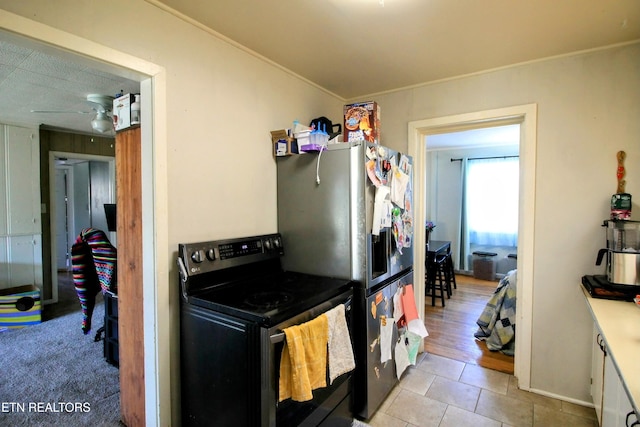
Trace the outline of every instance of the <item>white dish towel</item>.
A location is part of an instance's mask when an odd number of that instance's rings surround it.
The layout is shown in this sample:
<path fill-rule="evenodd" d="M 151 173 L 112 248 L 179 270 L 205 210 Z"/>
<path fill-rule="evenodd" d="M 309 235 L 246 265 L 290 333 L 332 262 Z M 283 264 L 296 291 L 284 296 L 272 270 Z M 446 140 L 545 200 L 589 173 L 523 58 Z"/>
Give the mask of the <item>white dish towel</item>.
<path fill-rule="evenodd" d="M 330 384 L 339 376 L 354 369 L 355 363 L 351 340 L 346 320 L 345 309 L 345 305 L 341 304 L 325 313 L 328 319 L 329 337 L 328 343 L 329 373 Z"/>

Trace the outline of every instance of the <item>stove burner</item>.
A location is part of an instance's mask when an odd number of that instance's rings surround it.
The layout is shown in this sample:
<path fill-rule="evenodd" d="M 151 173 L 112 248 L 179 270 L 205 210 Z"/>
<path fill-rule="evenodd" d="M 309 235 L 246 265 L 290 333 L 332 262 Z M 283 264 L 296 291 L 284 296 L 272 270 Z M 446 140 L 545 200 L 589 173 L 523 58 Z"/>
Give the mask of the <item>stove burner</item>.
<path fill-rule="evenodd" d="M 258 292 L 247 297 L 244 302 L 250 306 L 259 309 L 273 309 L 289 303 L 294 300 L 294 296 L 291 293 L 279 291 L 267 291 L 263 292 Z"/>

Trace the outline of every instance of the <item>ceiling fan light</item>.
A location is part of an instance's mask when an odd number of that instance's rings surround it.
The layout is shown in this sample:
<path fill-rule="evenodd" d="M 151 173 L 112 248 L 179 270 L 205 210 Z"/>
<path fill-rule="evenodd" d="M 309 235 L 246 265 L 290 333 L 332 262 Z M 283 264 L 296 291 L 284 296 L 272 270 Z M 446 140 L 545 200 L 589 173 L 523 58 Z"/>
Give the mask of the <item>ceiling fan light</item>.
<path fill-rule="evenodd" d="M 98 112 L 95 118 L 91 121 L 91 125 L 94 130 L 98 132 L 103 133 L 113 130 L 113 123 L 112 121 L 105 112 Z"/>

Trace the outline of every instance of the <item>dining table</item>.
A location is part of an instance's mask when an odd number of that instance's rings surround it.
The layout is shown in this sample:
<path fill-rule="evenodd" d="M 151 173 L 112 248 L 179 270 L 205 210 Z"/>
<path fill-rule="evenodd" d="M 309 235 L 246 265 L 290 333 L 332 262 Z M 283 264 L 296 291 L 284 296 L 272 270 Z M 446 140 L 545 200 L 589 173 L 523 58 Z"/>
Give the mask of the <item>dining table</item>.
<path fill-rule="evenodd" d="M 429 240 L 426 245 L 426 261 L 434 260 L 437 255 L 443 254 L 447 254 L 450 250 L 451 245 L 451 241 Z"/>

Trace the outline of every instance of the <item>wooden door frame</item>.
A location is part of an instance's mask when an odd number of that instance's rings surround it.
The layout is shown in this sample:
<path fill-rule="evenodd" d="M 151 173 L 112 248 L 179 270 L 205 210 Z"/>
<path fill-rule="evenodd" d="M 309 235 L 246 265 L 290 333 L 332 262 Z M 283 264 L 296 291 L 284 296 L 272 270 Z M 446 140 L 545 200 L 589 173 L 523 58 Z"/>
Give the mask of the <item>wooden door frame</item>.
<path fill-rule="evenodd" d="M 414 161 L 414 221 L 417 230 L 419 224 L 424 224 L 427 218 L 426 214 L 425 187 L 427 180 L 426 149 L 428 135 L 458 131 L 503 124 L 520 123 L 520 180 L 519 221 L 518 232 L 519 240 L 517 264 L 518 273 L 517 284 L 517 309 L 518 335 L 515 349 L 514 374 L 518 379 L 519 388 L 529 391 L 531 378 L 533 299 L 533 260 L 535 217 L 535 189 L 537 129 L 537 103 L 415 121 L 408 123 L 408 150 Z M 414 277 L 424 277 L 424 262 L 419 262 L 425 258 L 425 233 L 414 233 Z M 416 280 L 416 294 L 420 317 L 424 319 L 424 282 Z"/>

